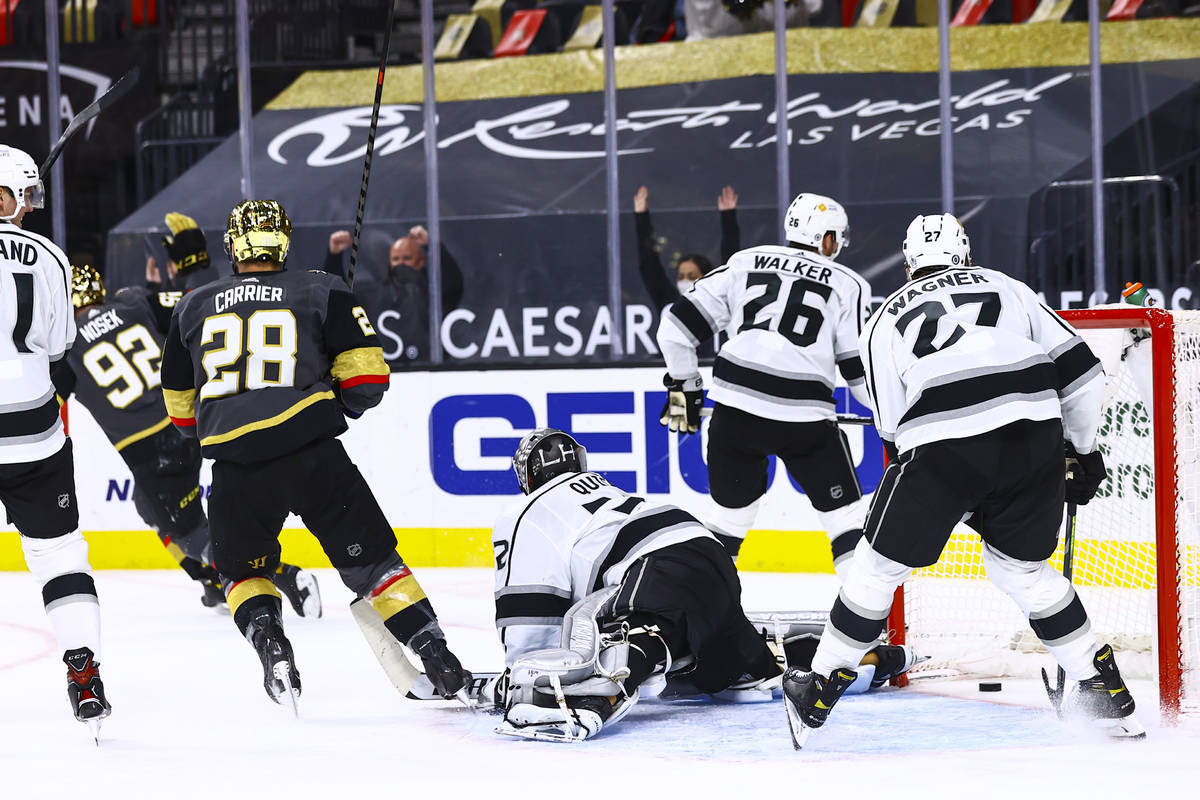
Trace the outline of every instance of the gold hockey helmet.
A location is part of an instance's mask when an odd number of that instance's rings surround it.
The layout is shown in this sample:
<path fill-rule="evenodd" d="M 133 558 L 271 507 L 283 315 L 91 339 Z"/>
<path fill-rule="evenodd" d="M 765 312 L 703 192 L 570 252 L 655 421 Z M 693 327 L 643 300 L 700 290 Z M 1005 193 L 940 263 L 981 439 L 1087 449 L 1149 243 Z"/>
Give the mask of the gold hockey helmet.
<path fill-rule="evenodd" d="M 98 271 L 88 264 L 80 266 L 72 266 L 71 288 L 72 294 L 72 305 L 77 309 L 104 302 L 106 295 L 104 283 Z"/>
<path fill-rule="evenodd" d="M 234 207 L 229 216 L 225 236 L 225 248 L 235 263 L 258 261 L 271 261 L 282 265 L 287 258 L 292 230 L 292 224 L 286 212 L 278 202 L 273 200 L 245 200 Z"/>

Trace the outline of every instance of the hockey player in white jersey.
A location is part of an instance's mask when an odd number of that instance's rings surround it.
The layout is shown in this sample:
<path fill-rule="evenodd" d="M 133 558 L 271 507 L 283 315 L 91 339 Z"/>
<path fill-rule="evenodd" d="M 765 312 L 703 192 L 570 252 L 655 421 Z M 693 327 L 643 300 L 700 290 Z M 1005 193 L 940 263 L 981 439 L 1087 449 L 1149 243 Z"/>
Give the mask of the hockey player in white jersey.
<path fill-rule="evenodd" d="M 586 450 L 562 430 L 538 429 L 524 437 L 512 461 L 521 490 L 529 496 L 498 519 L 492 537 L 496 563 L 496 622 L 510 670 L 505 722 L 498 731 L 538 739 L 573 740 L 588 738 L 624 715 L 637 700 L 641 682 L 688 654 L 697 660 L 692 682 L 702 691 L 715 693 L 739 682 L 759 682 L 780 675 L 774 656 L 741 610 L 739 578 L 723 548 L 707 529 L 682 509 L 629 495 L 587 469 Z"/>
<path fill-rule="evenodd" d="M 18 528 L 27 565 L 40 584 L 46 613 L 68 669 L 68 695 L 76 718 L 87 723 L 97 737 L 100 721 L 111 712 L 99 675 L 100 647 L 100 613 L 85 540 L 79 530 L 71 444 L 64 432 L 50 373 L 72 346 L 76 332 L 70 294 L 69 264 L 63 252 L 46 238 L 20 228 L 24 215 L 42 206 L 43 192 L 36 165 L 28 153 L 0 144 L 0 360 L 0 497 L 10 522 Z"/>
<path fill-rule="evenodd" d="M 704 392 L 695 348 L 721 329 L 730 336 L 715 359 L 711 395 L 715 403 L 708 434 L 707 463 L 712 504 L 705 522 L 735 559 L 767 487 L 768 456 L 777 454 L 810 499 L 830 539 L 835 570 L 841 574 L 861 534 L 866 508 L 847 441 L 837 426 L 833 393 L 836 366 L 859 401 L 867 403 L 858 339 L 869 313 L 870 287 L 861 276 L 833 261 L 848 242 L 848 219 L 843 207 L 828 197 L 805 193 L 793 200 L 784 219 L 788 246 L 763 245 L 736 252 L 725 265 L 707 274 L 664 313 L 656 337 L 666 362 L 668 398 L 660 420 L 672 430 L 697 432 Z"/>
<path fill-rule="evenodd" d="M 525 436 L 512 460 L 521 490 L 529 496 L 505 512 L 492 530 L 496 567 L 496 622 L 506 654 L 507 687 L 493 693 L 506 714 L 500 733 L 545 740 L 576 741 L 590 737 L 625 714 L 638 698 L 641 684 L 654 673 L 671 672 L 668 688 L 672 697 L 724 693 L 769 695 L 779 684 L 781 669 L 759 630 L 742 611 L 738 575 L 722 546 L 695 518 L 678 508 L 627 494 L 587 468 L 586 450 L 565 432 L 541 428 Z M 866 685 L 878 686 L 913 663 L 911 651 L 898 647 L 877 647 L 862 662 L 871 665 Z M 789 658 L 808 663 L 816 634 L 806 620 L 782 627 Z"/>
<path fill-rule="evenodd" d="M 795 746 L 800 747 L 811 729 L 821 726 L 855 673 L 853 664 L 885 626 L 895 590 L 917 568 L 934 564 L 960 519 L 983 538 L 984 564 L 989 577 L 1018 604 L 1032 628 L 1074 684 L 1068 697 L 1050 695 L 1060 713 L 1089 717 L 1115 737 L 1144 736 L 1109 645 L 1100 646 L 1093 635 L 1087 613 L 1070 582 L 1047 562 L 1056 546 L 1065 501 L 1087 504 L 1107 475 L 1096 441 L 1105 382 L 1101 365 L 1081 337 L 1024 284 L 997 271 L 972 266 L 967 235 L 953 215 L 918 216 L 908 228 L 903 247 L 909 283 L 890 296 L 874 314 L 862 336 L 861 351 L 880 433 L 892 458 L 874 498 L 866 526 L 812 662 L 812 672 L 790 669 L 784 679 L 785 703 Z"/>

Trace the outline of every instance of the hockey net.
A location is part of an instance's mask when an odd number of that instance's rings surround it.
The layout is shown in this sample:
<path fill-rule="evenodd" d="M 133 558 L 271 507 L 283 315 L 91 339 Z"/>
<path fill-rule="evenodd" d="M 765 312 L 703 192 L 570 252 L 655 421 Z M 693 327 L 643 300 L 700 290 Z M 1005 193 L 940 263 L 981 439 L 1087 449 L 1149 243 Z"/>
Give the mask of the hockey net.
<path fill-rule="evenodd" d="M 1195 416 L 1200 407 L 1200 311 L 1175 311 L 1128 306 L 1063 312 L 1104 363 L 1108 383 L 1099 440 L 1110 475 L 1093 501 L 1077 510 L 1073 579 L 1099 641 L 1113 643 L 1124 676 L 1156 680 L 1165 712 L 1200 711 L 1200 446 Z M 911 673 L 911 678 L 1035 676 L 1043 666 L 1053 675 L 1053 662 L 1014 603 L 985 578 L 980 538 L 960 525 L 936 565 L 916 572 L 899 592 L 890 624 L 894 636 L 930 658 Z M 1052 562 L 1061 569 L 1064 536 Z"/>

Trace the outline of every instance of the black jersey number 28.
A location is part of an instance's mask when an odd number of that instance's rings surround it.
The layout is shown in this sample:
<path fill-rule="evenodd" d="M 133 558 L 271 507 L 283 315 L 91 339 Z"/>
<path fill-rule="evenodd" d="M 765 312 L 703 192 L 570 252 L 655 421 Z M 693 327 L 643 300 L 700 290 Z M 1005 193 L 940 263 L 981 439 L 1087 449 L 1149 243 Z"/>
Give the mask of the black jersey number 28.
<path fill-rule="evenodd" d="M 919 317 L 924 317 L 912 353 L 918 358 L 922 358 L 954 344 L 966 333 L 960 325 L 955 325 L 954 330 L 944 343 L 939 346 L 932 343 L 938 332 L 939 319 L 949 312 L 947 308 L 941 301 L 931 300 L 914 307 L 900 317 L 896 324 L 896 328 L 901 335 Z M 981 292 L 979 293 L 955 293 L 950 296 L 955 308 L 978 303 L 980 308 L 975 323 L 980 326 L 996 327 L 1001 309 L 1001 302 L 998 294 L 994 292 Z"/>
<path fill-rule="evenodd" d="M 748 300 L 743 311 L 743 321 L 738 333 L 751 329 L 776 330 L 793 344 L 799 347 L 805 347 L 815 342 L 824 319 L 823 309 L 803 304 L 809 292 L 827 301 L 832 296 L 832 286 L 802 279 L 791 281 L 787 288 L 783 289 L 783 279 L 775 273 L 753 272 L 747 275 L 747 289 L 760 285 L 765 287 L 763 293 Z M 787 292 L 782 313 L 777 317 L 769 316 L 761 320 L 757 319 L 760 312 L 779 298 L 782 289 Z M 801 317 L 805 320 L 803 330 L 795 330 Z"/>

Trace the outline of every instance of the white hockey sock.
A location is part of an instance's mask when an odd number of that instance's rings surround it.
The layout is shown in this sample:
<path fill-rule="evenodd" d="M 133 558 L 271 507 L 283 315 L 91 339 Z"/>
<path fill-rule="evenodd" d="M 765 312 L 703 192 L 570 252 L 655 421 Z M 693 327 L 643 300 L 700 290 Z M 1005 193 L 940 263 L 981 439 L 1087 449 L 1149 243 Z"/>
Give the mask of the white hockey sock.
<path fill-rule="evenodd" d="M 79 530 L 69 534 L 51 539 L 39 539 L 22 536 L 21 541 L 27 565 L 41 586 L 43 599 L 49 622 L 61 650 L 65 651 L 85 647 L 92 649 L 96 661 L 100 662 L 100 613 L 98 599 L 87 556 L 88 550 L 87 544 Z"/>
<path fill-rule="evenodd" d="M 719 540 L 736 561 L 738 551 L 756 517 L 762 498 L 743 508 L 727 508 L 711 500 L 702 522 Z"/>
<path fill-rule="evenodd" d="M 818 519 L 830 540 L 834 570 L 843 586 L 846 580 L 849 565 L 853 558 L 855 549 L 862 535 L 869 504 L 866 498 L 861 498 L 849 504 L 831 511 L 817 511 Z"/>
<path fill-rule="evenodd" d="M 863 656 L 877 643 L 879 634 L 883 632 L 896 588 L 911 574 L 911 568 L 883 556 L 874 550 L 866 540 L 861 539 L 846 572 L 846 579 L 826 625 L 812 663 L 812 671 L 828 676 L 834 669 L 845 667 L 857 670 Z"/>
<path fill-rule="evenodd" d="M 1090 620 L 1074 588 L 1066 578 L 1046 562 L 1031 562 L 1014 559 L 985 545 L 983 559 L 986 572 L 993 582 L 1013 599 L 1027 618 L 1033 631 L 1047 647 L 1071 680 L 1084 680 L 1097 674 L 1092 658 L 1099 648 L 1091 629 Z"/>

